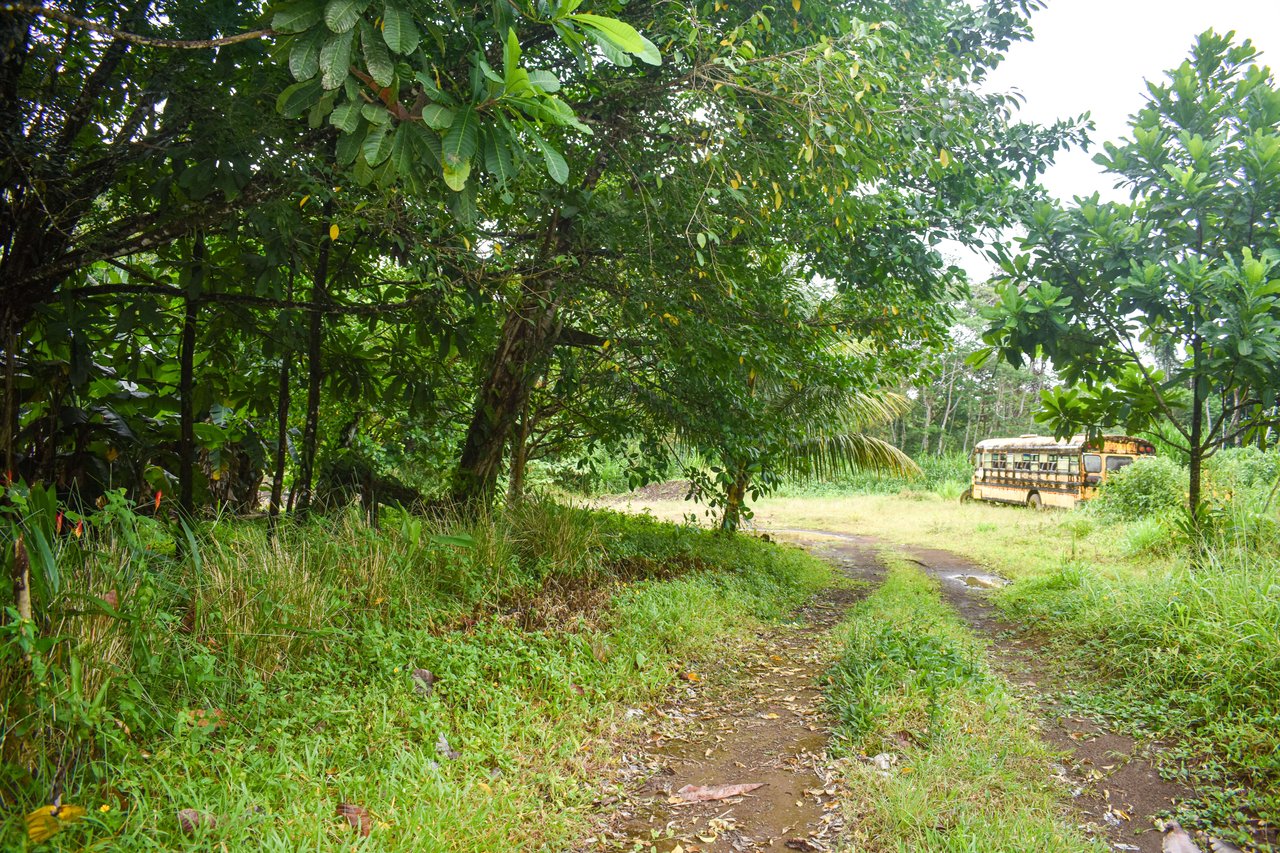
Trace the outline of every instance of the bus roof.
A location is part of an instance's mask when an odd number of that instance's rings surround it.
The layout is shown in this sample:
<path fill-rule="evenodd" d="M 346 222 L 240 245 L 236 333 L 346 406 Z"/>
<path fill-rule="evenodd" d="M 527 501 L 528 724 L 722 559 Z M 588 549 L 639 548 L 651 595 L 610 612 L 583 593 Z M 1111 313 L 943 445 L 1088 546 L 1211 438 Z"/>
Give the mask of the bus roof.
<path fill-rule="evenodd" d="M 995 438 L 983 440 L 977 443 L 976 449 L 980 451 L 1009 451 L 1036 452 L 1041 451 L 1078 452 L 1085 448 L 1086 440 L 1083 435 L 1073 436 L 1069 439 L 1057 439 L 1051 436 L 1031 435 L 1025 435 L 1015 438 Z M 1151 452 L 1155 449 L 1146 440 L 1122 435 L 1102 435 L 1092 445 L 1099 448 L 1103 443 L 1133 446 L 1138 453 Z"/>

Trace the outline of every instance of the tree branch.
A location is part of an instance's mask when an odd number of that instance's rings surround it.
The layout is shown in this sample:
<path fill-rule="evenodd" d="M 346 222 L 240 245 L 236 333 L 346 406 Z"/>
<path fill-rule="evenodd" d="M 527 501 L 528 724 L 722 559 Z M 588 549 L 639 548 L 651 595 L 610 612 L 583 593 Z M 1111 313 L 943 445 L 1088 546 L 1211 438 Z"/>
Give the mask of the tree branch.
<path fill-rule="evenodd" d="M 211 49 L 277 35 L 271 28 L 245 32 L 234 35 L 211 39 L 190 40 L 159 38 L 123 31 L 107 25 L 78 17 L 54 8 L 20 3 L 6 3 L 0 7 L 0 14 L 25 14 L 34 15 L 61 22 L 70 26 L 76 26 L 135 45 L 174 49 Z"/>

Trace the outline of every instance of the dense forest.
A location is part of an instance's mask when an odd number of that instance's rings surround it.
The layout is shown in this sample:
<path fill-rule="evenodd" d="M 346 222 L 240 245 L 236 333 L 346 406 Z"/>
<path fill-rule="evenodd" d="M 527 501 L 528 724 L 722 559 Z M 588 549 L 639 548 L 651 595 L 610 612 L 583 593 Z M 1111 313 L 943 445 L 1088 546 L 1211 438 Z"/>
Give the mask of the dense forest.
<path fill-rule="evenodd" d="M 1210 563 L 1218 452 L 1250 445 L 1266 460 L 1280 425 L 1280 92 L 1250 41 L 1209 31 L 1148 95 L 1125 139 L 1106 142 L 1098 158 L 1130 200 L 1053 200 L 1037 182 L 1059 153 L 1090 141 L 1087 114 L 1043 126 L 1018 118 L 1019 96 L 988 85 L 1012 45 L 1028 40 L 1039 0 L 792 0 L 788 3 L 624 0 L 57 1 L 0 7 L 0 450 L 3 454 L 0 748 L 1 839 L 45 842 L 75 820 L 103 844 L 189 846 L 227 831 L 292 850 L 347 837 L 262 813 L 309 814 L 324 786 L 286 803 L 262 779 L 323 777 L 403 740 L 407 752 L 384 772 L 405 779 L 430 761 L 436 793 L 367 778 L 433 830 L 433 849 L 566 849 L 577 818 L 521 829 L 542 795 L 563 806 L 574 772 L 536 713 L 540 702 L 575 704 L 563 738 L 587 741 L 592 720 L 665 687 L 676 666 L 739 621 L 779 619 L 827 584 L 817 564 L 739 534 L 762 497 L 809 483 L 851 483 L 860 471 L 953 484 L 976 440 L 1031 432 L 1146 435 L 1189 473 L 1167 473 L 1161 505 L 1196 569 Z M 673 480 L 703 507 L 717 535 L 565 506 L 565 499 Z M 388 710 L 348 744 L 318 747 L 299 766 L 284 737 L 315 746 L 350 689 Z M 441 792 L 525 773 L 537 781 L 464 828 Z M 267 742 L 241 793 L 222 791 L 218 806 L 154 825 Z M 981 255 L 996 269 L 990 281 L 970 281 L 953 252 Z M 368 838 L 370 817 L 345 794 L 337 813 Z M 1265 475 L 1249 468 L 1250 498 L 1268 518 Z M 424 849 L 402 822 L 387 849 Z M 328 709 L 322 717 L 284 707 L 301 696 Z M 196 774 L 197 755 L 216 742 L 217 759 Z M 64 795 L 102 808 L 62 813 Z M 463 733 L 480 746 L 452 766 Z M 522 769 L 524 753 L 558 757 Z"/>
<path fill-rule="evenodd" d="M 860 17 L 817 2 L 771 13 L 733 3 L 660 10 L 640 3 L 580 12 L 576 3 L 459 7 L 438 19 L 403 8 L 316 2 L 258 12 L 236 4 L 119 9 L 108 3 L 71 14 L 7 13 L 6 120 L 4 272 L 7 470 L 90 505 L 109 490 L 189 516 L 203 506 L 255 511 L 265 482 L 271 484 L 270 513 L 341 503 L 347 495 L 488 505 L 502 479 L 518 497 L 528 456 L 637 447 L 636 478 L 664 460 L 672 436 L 728 472 L 755 470 L 767 480 L 782 449 L 806 437 L 799 425 L 827 419 L 834 432 L 897 406 L 891 397 L 864 411 L 825 412 L 820 398 L 853 392 L 871 397 L 947 345 L 948 303 L 962 293 L 962 275 L 931 248 L 945 237 L 977 246 L 1033 202 L 1035 176 L 1080 127 L 1038 128 L 1013 121 L 1011 97 L 977 91 L 1009 41 L 1026 35 L 1025 4 L 869 6 Z M 725 500 L 739 474 L 717 486 Z"/>

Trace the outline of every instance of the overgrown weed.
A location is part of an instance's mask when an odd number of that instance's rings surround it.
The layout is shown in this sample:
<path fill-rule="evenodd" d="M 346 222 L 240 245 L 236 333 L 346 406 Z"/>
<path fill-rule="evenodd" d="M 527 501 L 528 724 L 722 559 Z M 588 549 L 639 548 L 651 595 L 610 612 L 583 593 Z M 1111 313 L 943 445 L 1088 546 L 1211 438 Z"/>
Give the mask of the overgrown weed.
<path fill-rule="evenodd" d="M 513 511 L 467 523 L 387 513 L 379 532 L 361 525 L 353 514 L 283 528 L 273 544 L 257 524 L 224 520 L 198 538 L 197 560 L 178 563 L 163 549 L 136 548 L 110 532 L 62 552 L 64 597 L 39 602 L 37 636 L 49 638 L 39 656 L 42 680 L 35 682 L 8 625 L 0 651 L 5 756 L 0 791 L 5 806 L 0 845 L 18 845 L 25 813 L 48 802 L 56 775 L 63 771 L 64 802 L 85 805 L 90 815 L 54 837 L 53 846 L 78 849 L 99 844 L 167 849 L 347 849 L 355 838 L 334 812 L 339 801 L 368 807 L 378 849 L 511 849 L 567 846 L 589 801 L 603 733 L 620 722 L 621 708 L 653 697 L 708 646 L 792 609 L 832 578 L 828 567 L 796 550 L 608 513 L 530 502 Z M 186 834 L 174 816 L 183 807 L 211 816 L 216 822 Z M 412 674 L 421 668 L 435 675 L 429 690 Z M 86 609 L 89 598 L 116 603 Z"/>
<path fill-rule="evenodd" d="M 856 819 L 850 822 L 854 845 L 861 850 L 931 849 L 1024 851 L 1096 849 L 1073 829 L 1055 804 L 1061 793 L 1051 781 L 1047 765 L 1052 753 L 1038 738 L 1031 717 L 1020 708 L 1002 680 L 986 668 L 981 645 L 941 600 L 935 583 L 899 557 L 889 557 L 890 571 L 882 587 L 856 606 L 845 627 L 843 654 L 828 675 L 827 694 L 840 722 L 836 744 L 851 760 L 845 775 Z M 880 755 L 879 764 L 866 757 Z"/>

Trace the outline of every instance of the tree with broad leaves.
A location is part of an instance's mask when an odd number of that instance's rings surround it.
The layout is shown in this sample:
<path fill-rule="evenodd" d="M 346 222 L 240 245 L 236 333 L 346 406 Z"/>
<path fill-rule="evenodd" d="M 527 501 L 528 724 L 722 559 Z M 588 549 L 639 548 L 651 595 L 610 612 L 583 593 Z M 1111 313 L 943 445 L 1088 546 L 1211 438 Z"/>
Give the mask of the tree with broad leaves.
<path fill-rule="evenodd" d="M 1095 194 L 1064 210 L 1044 203 L 1029 217 L 1021 254 L 1001 259 L 1006 281 L 997 303 L 987 311 L 986 341 L 1014 364 L 1035 353 L 1049 357 L 1066 385 L 1043 393 L 1043 420 L 1060 436 L 1119 424 L 1134 434 L 1165 425 L 1177 433 L 1172 443 L 1186 454 L 1190 464 L 1190 509 L 1201 507 L 1201 462 L 1225 443 L 1280 427 L 1280 169 L 1280 92 L 1269 69 L 1257 65 L 1254 45 L 1208 31 L 1198 37 L 1188 58 L 1161 83 L 1149 83 L 1146 105 L 1132 118 L 1132 137 L 1109 145 L 1095 159 L 1132 192 L 1128 203 L 1103 203 Z M 1158 367 L 1155 355 L 1162 353 L 1168 369 Z"/>
<path fill-rule="evenodd" d="M 531 389 L 563 347 L 610 341 L 609 357 L 651 364 L 653 353 L 627 351 L 649 339 L 653 328 L 702 317 L 709 336 L 726 336 L 746 306 L 738 299 L 761 281 L 758 270 L 794 262 L 799 275 L 836 281 L 857 327 L 890 363 L 907 344 L 940 339 L 942 303 L 958 278 L 932 247 L 946 235 L 974 242 L 1014 216 L 1033 194 L 1026 185 L 1074 132 L 1067 124 L 1042 129 L 1013 123 L 1005 96 L 979 94 L 974 88 L 1012 40 L 1025 36 L 1027 3 L 992 2 L 980 6 L 939 0 L 916 4 L 815 2 L 765 11 L 736 4 L 631 4 L 618 13 L 663 50 L 664 64 L 629 74 L 564 72 L 562 94 L 594 132 L 589 138 L 567 125 L 554 138 L 576 177 L 569 187 L 544 186 L 542 204 L 481 198 L 487 216 L 499 210 L 513 240 L 503 242 L 503 261 L 537 273 L 513 280 L 506 323 L 485 370 L 454 483 L 458 503 L 486 502 L 493 496 L 506 448 Z M 784 356 L 728 340 L 734 354 L 726 370 Z M 786 307 L 778 303 L 750 315 L 756 322 L 777 322 Z M 686 369 L 710 369 L 711 359 L 699 358 Z"/>

